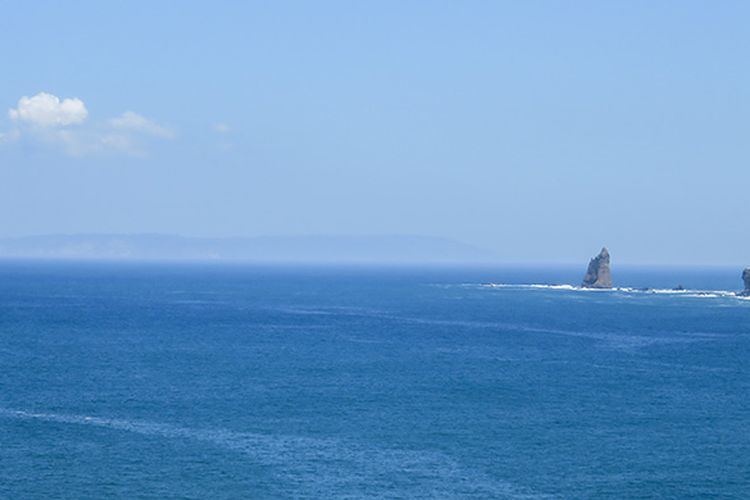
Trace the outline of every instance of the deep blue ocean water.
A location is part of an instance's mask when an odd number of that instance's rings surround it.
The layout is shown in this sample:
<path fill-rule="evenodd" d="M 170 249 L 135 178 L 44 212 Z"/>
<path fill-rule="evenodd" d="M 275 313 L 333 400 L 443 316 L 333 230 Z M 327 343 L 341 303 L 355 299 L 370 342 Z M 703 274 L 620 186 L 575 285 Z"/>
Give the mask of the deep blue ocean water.
<path fill-rule="evenodd" d="M 5 262 L 0 265 L 0 498 L 488 498 L 748 498 L 750 489 L 750 302 L 719 294 L 616 291 L 598 292 L 485 284 L 579 283 L 584 269 L 294 268 L 206 265 Z M 732 290 L 740 288 L 739 269 L 670 270 L 615 268 L 615 279 L 620 286 Z"/>

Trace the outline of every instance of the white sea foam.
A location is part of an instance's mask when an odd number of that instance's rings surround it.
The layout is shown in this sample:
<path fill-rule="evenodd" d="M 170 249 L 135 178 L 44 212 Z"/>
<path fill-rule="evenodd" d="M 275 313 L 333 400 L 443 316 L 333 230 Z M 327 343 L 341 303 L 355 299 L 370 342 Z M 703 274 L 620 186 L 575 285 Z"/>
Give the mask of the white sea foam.
<path fill-rule="evenodd" d="M 498 283 L 484 283 L 479 286 L 490 288 L 526 289 L 555 290 L 589 292 L 608 292 L 621 290 L 625 289 L 607 289 L 587 288 L 566 284 L 520 284 Z"/>
<path fill-rule="evenodd" d="M 403 492 L 406 497 L 485 497 L 525 499 L 551 497 L 530 492 L 525 488 L 492 477 L 478 470 L 464 466 L 448 456 L 431 450 L 409 450 L 378 447 L 367 443 L 340 439 L 239 432 L 221 428 L 199 429 L 153 422 L 82 415 L 24 411 L 0 408 L 0 417 L 64 424 L 90 426 L 156 437 L 197 441 L 246 456 L 249 460 L 271 468 L 284 486 L 295 490 L 291 496 L 331 497 L 366 486 L 369 491 L 386 491 L 394 478 L 401 478 L 406 484 L 414 483 L 413 490 Z M 407 479 L 411 477 L 420 478 L 416 483 Z"/>
<path fill-rule="evenodd" d="M 490 288 L 529 289 L 559 290 L 581 292 L 601 292 L 635 294 L 648 294 L 681 296 L 695 298 L 733 298 L 741 300 L 750 300 L 750 297 L 742 297 L 731 291 L 723 290 L 676 289 L 643 288 L 625 287 L 617 287 L 608 289 L 588 288 L 566 284 L 519 284 L 497 283 L 484 283 L 479 286 Z"/>
<path fill-rule="evenodd" d="M 486 283 L 481 285 L 481 286 L 493 288 L 526 288 L 549 289 L 576 290 L 583 288 L 567 284 L 561 284 L 557 285 L 553 284 L 517 284 L 495 283 Z"/>

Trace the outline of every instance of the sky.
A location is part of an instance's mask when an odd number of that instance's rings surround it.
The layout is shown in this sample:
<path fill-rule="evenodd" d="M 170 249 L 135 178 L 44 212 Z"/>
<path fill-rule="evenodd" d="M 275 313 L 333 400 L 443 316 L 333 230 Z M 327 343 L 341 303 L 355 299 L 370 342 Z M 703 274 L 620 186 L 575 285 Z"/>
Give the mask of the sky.
<path fill-rule="evenodd" d="M 750 191 L 750 3 L 743 1 L 376 1 L 173 2 L 163 1 L 0 1 L 0 237 L 69 233 L 162 233 L 209 237 L 279 235 L 427 235 L 451 238 L 487 249 L 506 262 L 580 262 L 608 245 L 614 262 L 642 264 L 750 265 L 748 202 Z"/>

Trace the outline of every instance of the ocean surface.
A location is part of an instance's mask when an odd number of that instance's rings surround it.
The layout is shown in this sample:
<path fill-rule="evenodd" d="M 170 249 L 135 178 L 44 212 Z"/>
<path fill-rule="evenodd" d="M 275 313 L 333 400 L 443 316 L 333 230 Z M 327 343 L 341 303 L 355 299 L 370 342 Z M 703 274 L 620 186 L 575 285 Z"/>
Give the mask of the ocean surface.
<path fill-rule="evenodd" d="M 614 269 L 614 280 L 622 287 L 653 287 L 661 291 L 583 291 L 572 288 L 521 285 L 578 284 L 586 268 L 491 269 L 271 267 L 229 265 L 0 262 L 0 499 L 179 498 L 211 499 L 234 498 L 746 498 L 750 496 L 750 303 L 722 292 L 741 288 L 740 269 Z M 668 291 L 681 283 L 688 291 Z"/>

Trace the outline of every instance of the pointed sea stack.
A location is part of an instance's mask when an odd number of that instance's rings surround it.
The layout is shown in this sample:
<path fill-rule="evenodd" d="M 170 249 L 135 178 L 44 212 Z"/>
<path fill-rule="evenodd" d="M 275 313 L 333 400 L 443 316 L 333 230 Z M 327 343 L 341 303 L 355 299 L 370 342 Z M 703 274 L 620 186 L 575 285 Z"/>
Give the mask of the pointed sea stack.
<path fill-rule="evenodd" d="M 591 259 L 586 273 L 583 279 L 582 286 L 585 288 L 594 288 L 605 289 L 612 288 L 612 284 L 610 266 L 610 256 L 607 249 L 603 248 L 597 256 Z"/>
<path fill-rule="evenodd" d="M 743 296 L 750 296 L 750 268 L 745 268 L 742 275 L 742 278 L 744 282 L 744 289 L 743 291 L 738 293 L 738 295 Z"/>

